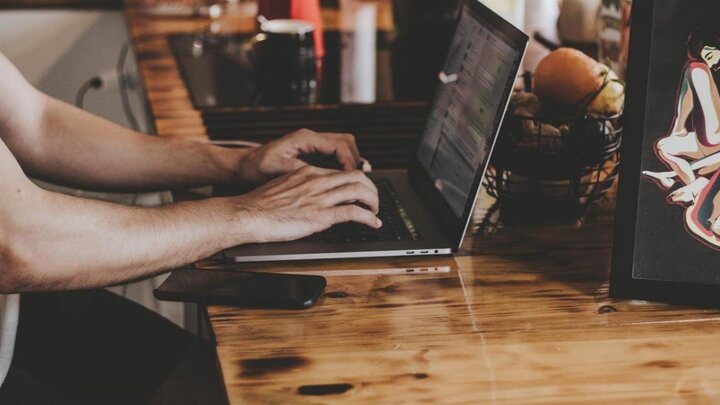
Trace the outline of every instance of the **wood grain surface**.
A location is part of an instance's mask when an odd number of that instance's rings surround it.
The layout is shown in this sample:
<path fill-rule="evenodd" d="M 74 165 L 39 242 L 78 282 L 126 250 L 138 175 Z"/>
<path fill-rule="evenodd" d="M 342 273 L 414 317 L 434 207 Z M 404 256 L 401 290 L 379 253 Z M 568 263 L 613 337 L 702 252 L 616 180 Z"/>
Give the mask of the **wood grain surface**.
<path fill-rule="evenodd" d="M 166 40 L 167 34 L 179 32 L 194 32 L 205 29 L 209 22 L 203 19 L 163 19 L 150 16 L 143 0 L 125 0 L 126 17 L 134 51 L 137 57 L 141 76 L 146 92 L 146 96 L 158 135 L 199 139 L 206 139 L 207 137 L 199 112 L 193 108 L 174 59 Z M 249 16 L 247 21 L 239 23 L 250 26 Z"/>
<path fill-rule="evenodd" d="M 243 266 L 233 266 L 245 270 L 314 273 L 328 277 L 327 290 L 315 307 L 305 311 L 242 310 L 228 307 L 208 307 L 227 391 L 232 404 L 417 403 L 469 404 L 488 403 L 537 403 L 541 404 L 614 403 L 712 404 L 720 402 L 720 311 L 677 307 L 641 302 L 608 300 L 607 289 L 612 240 L 612 200 L 582 225 L 526 228 L 502 228 L 489 235 L 475 227 L 462 252 L 456 258 L 366 260 Z M 127 16 L 158 135 L 200 138 L 207 137 L 200 114 L 192 106 L 164 37 L 169 33 L 198 31 L 208 26 L 205 20 L 152 19 L 145 14 L 142 0 L 126 0 Z M 224 21 L 223 30 L 238 31 L 253 29 L 252 15 L 236 14 Z M 326 26 L 334 24 L 332 9 L 325 11 Z M 479 209 L 476 220 L 481 221 L 484 209 Z"/>
<path fill-rule="evenodd" d="M 325 293 L 314 308 L 306 311 L 245 311 L 227 307 L 208 308 L 216 338 L 219 358 L 232 403 L 575 403 L 716 403 L 720 398 L 720 349 L 714 344 L 720 335 L 720 311 L 611 300 L 606 296 L 613 224 L 606 219 L 579 226 L 501 229 L 492 235 L 473 235 L 462 254 L 455 258 L 374 260 L 293 265 L 236 266 L 243 269 L 324 274 L 329 282 Z M 344 275 L 347 270 L 384 269 L 388 274 Z M 449 273 L 419 273 L 419 269 L 449 267 Z M 388 269 L 412 269 L 416 272 L 397 275 Z"/>

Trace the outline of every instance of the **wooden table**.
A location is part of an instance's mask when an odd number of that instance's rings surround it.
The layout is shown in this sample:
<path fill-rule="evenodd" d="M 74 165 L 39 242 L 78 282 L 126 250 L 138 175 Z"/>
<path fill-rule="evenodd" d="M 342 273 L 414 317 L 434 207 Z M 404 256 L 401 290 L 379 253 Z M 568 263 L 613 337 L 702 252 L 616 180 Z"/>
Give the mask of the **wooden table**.
<path fill-rule="evenodd" d="M 253 266 L 254 270 L 320 273 L 328 278 L 326 293 L 313 309 L 305 311 L 245 311 L 227 307 L 208 307 L 224 377 L 231 403 L 551 403 L 717 403 L 720 399 L 720 312 L 607 299 L 607 286 L 611 249 L 612 222 L 601 216 L 582 226 L 501 229 L 492 235 L 473 235 L 457 258 L 319 263 L 271 267 Z M 414 274 L 332 275 L 332 271 L 351 269 L 415 269 Z M 421 268 L 448 267 L 449 273 L 419 274 Z"/>
<path fill-rule="evenodd" d="M 503 228 L 490 235 L 474 229 L 462 252 L 454 258 L 369 260 L 346 262 L 292 264 L 285 266 L 250 266 L 253 270 L 320 273 L 328 277 L 328 289 L 314 308 L 304 311 L 252 311 L 223 307 L 208 307 L 208 313 L 229 398 L 233 404 L 340 403 L 611 403 L 719 403 L 720 393 L 720 312 L 637 302 L 615 301 L 607 298 L 612 229 L 612 203 L 591 216 L 585 225 L 526 228 Z M 127 15 L 157 132 L 162 136 L 206 137 L 199 114 L 192 107 L 164 38 L 167 33 L 196 31 L 208 22 L 191 20 L 156 20 L 145 17 L 141 0 L 126 0 Z M 252 18 L 239 16 L 232 27 L 238 30 L 252 26 Z"/>

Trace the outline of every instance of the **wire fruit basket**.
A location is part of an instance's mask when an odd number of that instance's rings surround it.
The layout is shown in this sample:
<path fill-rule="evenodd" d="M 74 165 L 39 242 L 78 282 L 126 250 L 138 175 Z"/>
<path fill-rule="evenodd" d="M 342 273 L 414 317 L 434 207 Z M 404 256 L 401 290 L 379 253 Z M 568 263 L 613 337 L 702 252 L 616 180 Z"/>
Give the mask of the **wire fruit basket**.
<path fill-rule="evenodd" d="M 575 222 L 586 214 L 589 207 L 601 200 L 613 186 L 617 178 L 620 161 L 619 149 L 622 137 L 622 114 L 604 118 L 583 117 L 572 119 L 557 119 L 553 120 L 513 114 L 508 116 L 502 128 L 485 182 L 488 193 L 497 200 L 501 222 L 506 225 L 541 223 L 562 223 Z"/>

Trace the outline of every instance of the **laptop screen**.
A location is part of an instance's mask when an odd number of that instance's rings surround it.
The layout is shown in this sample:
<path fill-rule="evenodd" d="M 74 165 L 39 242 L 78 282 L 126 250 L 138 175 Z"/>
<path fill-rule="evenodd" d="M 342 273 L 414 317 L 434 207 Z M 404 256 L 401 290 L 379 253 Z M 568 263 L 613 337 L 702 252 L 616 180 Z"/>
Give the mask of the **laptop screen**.
<path fill-rule="evenodd" d="M 478 7 L 471 7 L 466 4 L 460 18 L 441 77 L 441 84 L 434 101 L 418 151 L 418 160 L 457 217 L 467 215 L 468 205 L 475 199 L 480 180 L 486 167 L 525 49 L 527 41 L 512 40 L 506 33 L 509 23 L 502 21 L 499 25 L 497 16 L 485 16 Z"/>

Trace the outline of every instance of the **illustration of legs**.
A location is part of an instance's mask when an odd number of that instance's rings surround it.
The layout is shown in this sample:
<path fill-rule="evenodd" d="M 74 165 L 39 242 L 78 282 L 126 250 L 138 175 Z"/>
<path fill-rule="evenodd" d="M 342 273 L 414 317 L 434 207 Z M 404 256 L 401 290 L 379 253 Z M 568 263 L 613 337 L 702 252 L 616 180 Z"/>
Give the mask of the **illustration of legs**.
<path fill-rule="evenodd" d="M 720 237 L 720 193 L 717 193 L 713 199 L 713 212 L 710 220 L 712 223 L 711 231 L 718 237 Z"/>
<path fill-rule="evenodd" d="M 668 189 L 675 185 L 677 177 L 684 186 L 670 194 L 669 201 L 676 203 L 693 203 L 708 183 L 707 178 L 695 176 L 693 165 L 689 160 L 700 160 L 705 156 L 695 133 L 690 132 L 686 135 L 673 135 L 660 139 L 656 144 L 656 151 L 661 160 L 673 171 L 669 172 L 643 172 L 643 175 L 658 182 L 662 188 Z"/>
<path fill-rule="evenodd" d="M 708 182 L 707 186 L 698 198 L 692 209 L 693 214 L 691 219 L 693 223 L 689 228 L 695 233 L 702 237 L 703 235 L 707 236 L 705 239 L 716 245 L 720 245 L 720 240 L 716 238 L 720 237 L 720 171 L 717 171 Z"/>

